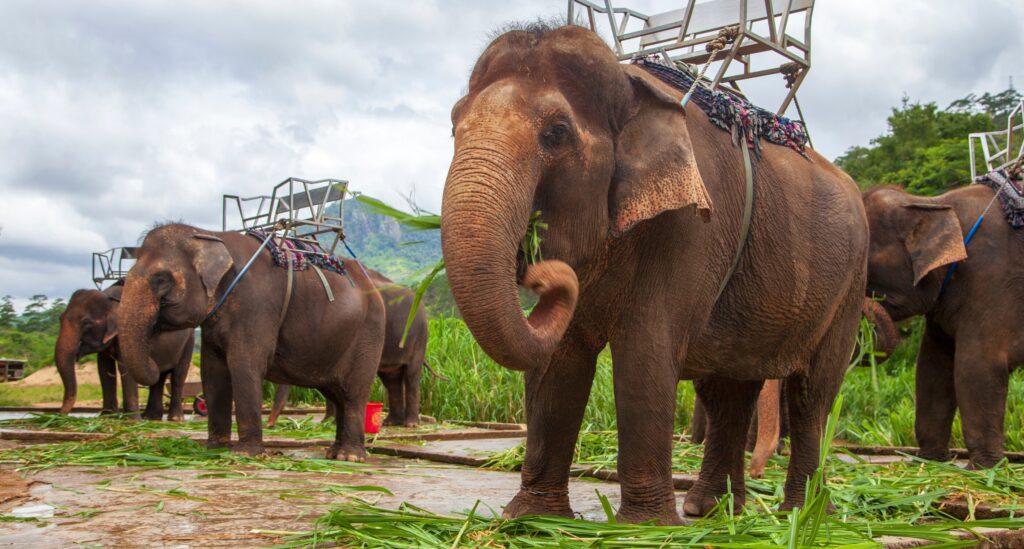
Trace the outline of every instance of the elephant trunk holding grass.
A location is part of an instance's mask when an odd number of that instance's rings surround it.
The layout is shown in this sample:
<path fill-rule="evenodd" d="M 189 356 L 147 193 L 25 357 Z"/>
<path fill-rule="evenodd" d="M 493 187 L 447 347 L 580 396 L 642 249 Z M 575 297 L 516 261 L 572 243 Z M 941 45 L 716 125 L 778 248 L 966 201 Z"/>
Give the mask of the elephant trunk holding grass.
<path fill-rule="evenodd" d="M 973 185 L 933 197 L 917 197 L 895 187 L 880 187 L 864 192 L 863 199 L 871 229 L 867 293 L 882 298 L 881 304 L 895 322 L 919 315 L 925 316 L 925 330 L 917 360 L 915 433 L 922 457 L 938 460 L 950 459 L 949 443 L 955 412 L 960 410 L 964 436 L 972 467 L 991 467 L 1003 459 L 1004 423 L 1010 370 L 1024 362 L 1024 342 L 1019 333 L 1024 320 L 1024 232 L 1012 229 L 994 206 L 966 249 L 963 239 L 993 198 L 993 190 L 983 185 Z M 952 263 L 960 262 L 955 274 L 943 291 L 944 281 Z"/>
<path fill-rule="evenodd" d="M 620 521 L 680 523 L 672 484 L 671 455 L 677 382 L 695 378 L 697 391 L 708 410 L 709 428 L 699 480 L 688 493 L 682 510 L 691 515 L 706 515 L 730 486 L 738 509 L 745 501 L 743 441 L 764 379 L 781 379 L 787 391 L 793 454 L 786 483 L 784 509 L 803 504 L 805 483 L 816 468 L 822 431 L 855 342 L 866 276 L 867 225 L 856 184 L 814 150 L 805 157 L 786 147 L 766 144 L 755 163 L 756 191 L 750 232 L 734 274 L 729 278 L 743 219 L 745 178 L 741 152 L 695 103 L 681 107 L 682 94 L 638 67 L 623 65 L 595 33 L 581 28 L 534 25 L 496 37 L 481 56 L 471 75 L 467 94 L 452 109 L 455 153 L 447 179 L 442 204 L 442 245 L 453 296 L 468 326 L 486 353 L 504 366 L 525 371 L 528 436 L 521 488 L 503 512 L 511 517 L 535 514 L 572 515 L 567 488 L 571 462 L 600 351 L 611 345 L 619 439 Z M 537 211 L 548 228 L 541 232 L 541 261 L 531 265 L 520 243 Z M 527 318 L 518 300 L 517 284 L 539 293 L 539 301 Z"/>
<path fill-rule="evenodd" d="M 420 422 L 420 383 L 424 367 L 428 332 L 428 322 L 425 308 L 420 303 L 403 346 L 402 341 L 406 324 L 415 297 L 414 292 L 403 286 L 398 285 L 377 271 L 366 269 L 380 293 L 384 302 L 386 313 L 384 346 L 377 374 L 387 391 L 388 414 L 382 423 L 387 426 L 396 425 L 415 428 Z M 276 391 L 273 406 L 267 423 L 268 427 L 274 426 L 286 403 L 290 387 L 286 385 L 279 385 Z M 325 418 L 334 416 L 335 410 L 328 400 Z"/>
<path fill-rule="evenodd" d="M 384 307 L 379 293 L 358 262 L 343 261 L 345 275 L 324 269 L 321 275 L 311 268 L 294 272 L 292 295 L 283 316 L 288 278 L 284 269 L 276 266 L 269 250 L 261 248 L 261 242 L 252 236 L 229 232 L 211 232 L 180 224 L 158 226 L 147 234 L 125 283 L 120 312 L 122 354 L 131 374 L 141 381 L 152 381 L 158 374 L 145 359 L 156 333 L 202 325 L 202 368 L 203 388 L 209 412 L 207 445 L 213 448 L 231 446 L 232 402 L 238 423 L 238 441 L 231 449 L 251 454 L 262 453 L 262 380 L 319 389 L 338 409 L 336 439 L 326 457 L 360 461 L 365 458 L 364 421 L 366 402 L 380 357 L 384 333 Z M 239 272 L 255 254 L 254 263 L 217 311 L 213 310 Z M 330 284 L 330 298 L 323 284 Z"/>
<path fill-rule="evenodd" d="M 73 293 L 60 319 L 60 330 L 55 347 L 55 363 L 64 387 L 64 395 L 60 413 L 65 414 L 72 412 L 77 395 L 76 361 L 87 354 L 96 353 L 99 378 L 103 397 L 102 412 L 112 413 L 117 411 L 117 383 L 120 355 L 117 318 L 123 284 L 119 282 L 103 290 L 80 289 Z M 182 405 L 184 385 L 191 363 L 194 341 L 194 330 L 187 329 L 162 333 L 153 341 L 148 360 L 159 373 L 155 383 L 150 386 L 147 404 L 143 418 L 157 420 L 163 417 L 163 401 L 165 380 L 169 375 L 171 383 L 171 394 L 168 420 L 179 421 L 185 419 Z M 139 410 L 137 384 L 122 365 L 120 369 L 123 398 L 123 411 L 128 414 L 137 414 Z"/>

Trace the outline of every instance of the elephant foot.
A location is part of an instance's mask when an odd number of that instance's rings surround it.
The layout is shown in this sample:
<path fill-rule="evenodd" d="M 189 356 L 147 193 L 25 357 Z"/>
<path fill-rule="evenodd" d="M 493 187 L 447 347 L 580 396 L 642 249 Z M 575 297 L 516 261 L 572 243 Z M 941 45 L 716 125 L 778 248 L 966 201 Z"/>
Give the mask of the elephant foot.
<path fill-rule="evenodd" d="M 176 414 L 169 414 L 167 418 L 167 421 L 172 422 L 184 422 L 184 414 L 180 412 Z"/>
<path fill-rule="evenodd" d="M 405 419 L 400 417 L 396 417 L 390 414 L 382 421 L 382 426 L 400 426 L 406 423 Z"/>
<path fill-rule="evenodd" d="M 716 508 L 720 499 L 724 496 L 724 491 L 717 493 L 705 487 L 701 487 L 702 482 L 698 481 L 698 483 L 686 494 L 683 507 L 683 511 L 686 516 L 697 517 L 702 517 L 706 516 Z M 745 504 L 745 494 L 739 494 L 733 491 L 733 509 L 734 514 L 739 514 L 742 510 Z"/>
<path fill-rule="evenodd" d="M 143 414 L 142 419 L 148 420 L 151 421 L 161 421 L 162 419 L 162 413 L 160 414 L 150 413 L 147 413 Z"/>
<path fill-rule="evenodd" d="M 326 459 L 333 460 L 337 460 L 353 462 L 365 462 L 366 456 L 365 448 L 361 447 L 355 448 L 345 448 L 343 445 L 335 444 L 327 449 L 326 454 Z"/>
<path fill-rule="evenodd" d="M 1003 454 L 995 455 L 983 455 L 979 456 L 972 453 L 967 468 L 970 470 L 981 470 L 993 468 L 1003 460 Z"/>
<path fill-rule="evenodd" d="M 567 490 L 552 492 L 527 491 L 521 488 L 515 497 L 506 505 L 502 514 L 503 518 L 516 518 L 530 515 L 574 517 L 574 513 L 571 507 Z"/>
<path fill-rule="evenodd" d="M 207 449 L 212 449 L 210 450 L 218 449 L 231 448 L 231 443 L 230 438 L 216 438 L 212 439 L 208 439 L 206 445 Z"/>
<path fill-rule="evenodd" d="M 945 462 L 951 461 L 953 458 L 952 453 L 946 448 L 939 449 L 920 449 L 917 454 L 919 458 L 932 461 Z"/>
<path fill-rule="evenodd" d="M 674 503 L 663 510 L 652 510 L 636 506 L 629 506 L 623 505 L 616 514 L 616 518 L 617 522 L 635 524 L 651 522 L 659 526 L 666 526 L 683 525 L 685 523 L 676 510 Z"/>
<path fill-rule="evenodd" d="M 239 453 L 254 456 L 265 454 L 266 452 L 265 448 L 261 442 L 238 442 L 231 447 L 232 453 Z"/>

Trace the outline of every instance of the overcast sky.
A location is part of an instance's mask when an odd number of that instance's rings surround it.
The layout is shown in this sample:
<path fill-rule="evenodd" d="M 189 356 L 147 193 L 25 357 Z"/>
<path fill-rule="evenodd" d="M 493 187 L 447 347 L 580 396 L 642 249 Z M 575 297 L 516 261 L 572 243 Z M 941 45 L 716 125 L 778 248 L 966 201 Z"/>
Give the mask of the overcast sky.
<path fill-rule="evenodd" d="M 421 205 L 436 211 L 452 151 L 449 111 L 465 88 L 469 72 L 491 30 L 505 22 L 564 15 L 565 0 L 493 1 L 186 1 L 148 2 L 3 0 L 0 9 L 0 177 L 0 295 L 11 294 L 21 303 L 35 293 L 66 297 L 76 288 L 90 286 L 90 252 L 135 243 L 144 229 L 156 220 L 179 219 L 204 227 L 220 228 L 221 194 L 261 195 L 287 176 L 348 178 L 356 189 L 392 201 L 414 186 Z M 884 131 L 886 115 L 903 95 L 944 106 L 967 93 L 1005 90 L 1010 75 L 1024 85 L 1024 3 L 1019 0 L 819 0 L 813 19 L 814 60 L 800 96 L 815 147 L 830 159 Z M 775 109 L 778 80 L 746 89 L 755 101 Z M 649 14 L 681 6 L 681 0 L 635 0 L 627 5 Z"/>

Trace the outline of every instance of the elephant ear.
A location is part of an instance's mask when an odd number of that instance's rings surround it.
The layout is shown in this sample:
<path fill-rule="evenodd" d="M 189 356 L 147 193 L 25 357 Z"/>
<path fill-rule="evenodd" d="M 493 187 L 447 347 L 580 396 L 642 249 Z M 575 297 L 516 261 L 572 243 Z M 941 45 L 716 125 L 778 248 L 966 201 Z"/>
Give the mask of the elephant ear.
<path fill-rule="evenodd" d="M 915 286 L 930 272 L 942 266 L 961 261 L 968 257 L 963 241 L 963 232 L 955 211 L 949 205 L 930 203 L 913 203 L 902 205 L 912 216 L 913 224 L 905 240 L 904 244 L 911 259 Z"/>
<path fill-rule="evenodd" d="M 612 235 L 619 236 L 641 221 L 653 218 L 662 212 L 694 205 L 705 221 L 710 219 L 712 204 L 697 166 L 686 124 L 684 110 L 678 100 L 632 67 L 625 67 L 632 87 L 633 102 L 629 118 L 617 136 L 615 158 L 616 164 L 611 201 Z"/>
<path fill-rule="evenodd" d="M 118 329 L 117 314 L 108 314 L 106 321 L 106 327 L 104 336 L 102 340 L 104 345 L 109 344 L 118 334 Z"/>
<path fill-rule="evenodd" d="M 193 258 L 193 265 L 199 275 L 208 297 L 211 300 L 225 274 L 233 266 L 233 259 L 224 243 L 218 238 L 205 235 L 196 235 L 197 249 Z"/>

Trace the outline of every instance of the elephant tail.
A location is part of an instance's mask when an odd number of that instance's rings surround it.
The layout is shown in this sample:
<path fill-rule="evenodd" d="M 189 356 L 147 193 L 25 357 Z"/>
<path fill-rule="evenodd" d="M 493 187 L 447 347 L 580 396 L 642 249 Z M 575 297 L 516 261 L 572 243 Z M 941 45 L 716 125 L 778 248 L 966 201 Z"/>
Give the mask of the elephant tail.
<path fill-rule="evenodd" d="M 433 368 L 428 362 L 424 360 L 423 365 L 428 372 L 436 378 L 443 380 L 447 382 L 452 382 L 449 378 L 438 373 Z"/>
<path fill-rule="evenodd" d="M 752 478 L 759 478 L 763 477 L 765 467 L 768 460 L 777 450 L 780 433 L 780 380 L 771 379 L 765 381 L 757 402 L 757 438 L 750 465 L 750 474 Z"/>

